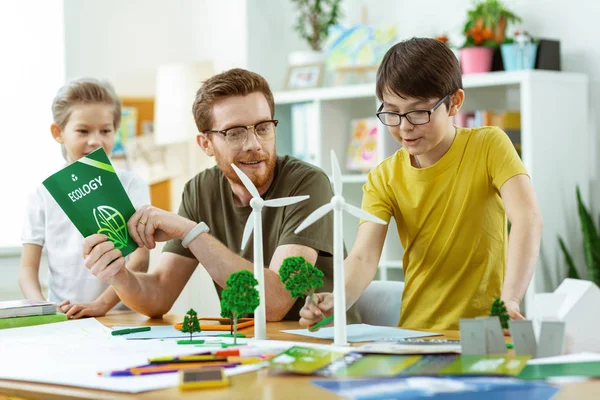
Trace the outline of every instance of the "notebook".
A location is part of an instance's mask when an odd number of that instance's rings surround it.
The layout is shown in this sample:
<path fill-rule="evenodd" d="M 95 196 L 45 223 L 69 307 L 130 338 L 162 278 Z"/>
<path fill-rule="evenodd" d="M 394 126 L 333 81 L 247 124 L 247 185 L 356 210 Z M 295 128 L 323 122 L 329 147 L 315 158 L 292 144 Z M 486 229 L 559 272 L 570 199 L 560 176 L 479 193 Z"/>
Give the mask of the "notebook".
<path fill-rule="evenodd" d="M 28 316 L 53 314 L 56 313 L 56 304 L 51 302 L 23 299 L 22 300 L 0 301 L 0 318 L 4 318 Z"/>

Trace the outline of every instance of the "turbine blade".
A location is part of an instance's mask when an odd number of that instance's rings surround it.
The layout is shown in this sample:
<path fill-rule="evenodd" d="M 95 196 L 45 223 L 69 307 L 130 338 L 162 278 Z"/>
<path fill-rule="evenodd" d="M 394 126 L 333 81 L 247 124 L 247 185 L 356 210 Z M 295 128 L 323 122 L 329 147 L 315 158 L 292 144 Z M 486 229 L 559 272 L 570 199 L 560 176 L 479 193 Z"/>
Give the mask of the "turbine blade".
<path fill-rule="evenodd" d="M 340 167 L 336 156 L 334 150 L 331 150 L 331 164 L 334 190 L 334 194 L 341 196 L 342 194 L 342 180 Z"/>
<path fill-rule="evenodd" d="M 358 218 L 361 219 L 372 222 L 384 225 L 388 224 L 383 220 L 359 208 L 346 203 L 344 207 L 346 211 Z"/>
<path fill-rule="evenodd" d="M 256 188 L 252 182 L 243 171 L 240 170 L 236 165 L 232 163 L 231 165 L 238 176 L 248 191 L 252 196 L 253 197 L 260 198 L 260 195 Z"/>
<path fill-rule="evenodd" d="M 333 207 L 331 203 L 327 203 L 314 211 L 298 226 L 294 232 L 296 234 L 300 232 L 321 218 L 330 211 Z"/>
<path fill-rule="evenodd" d="M 291 205 L 305 200 L 309 198 L 311 196 L 305 195 L 301 196 L 289 197 L 267 200 L 264 203 L 265 206 L 270 207 L 279 207 Z"/>
<path fill-rule="evenodd" d="M 243 250 L 246 246 L 254 227 L 254 210 L 249 216 L 245 226 L 244 228 L 241 249 Z"/>

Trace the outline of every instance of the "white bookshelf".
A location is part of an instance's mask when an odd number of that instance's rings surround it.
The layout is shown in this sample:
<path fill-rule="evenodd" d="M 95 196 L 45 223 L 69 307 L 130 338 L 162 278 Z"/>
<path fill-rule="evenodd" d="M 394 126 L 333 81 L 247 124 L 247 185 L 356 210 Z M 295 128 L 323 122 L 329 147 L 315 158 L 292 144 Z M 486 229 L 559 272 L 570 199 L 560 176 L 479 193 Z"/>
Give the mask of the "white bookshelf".
<path fill-rule="evenodd" d="M 575 197 L 575 186 L 579 184 L 584 200 L 588 202 L 591 161 L 590 147 L 594 143 L 588 120 L 588 78 L 584 74 L 536 70 L 532 71 L 496 72 L 463 76 L 466 99 L 462 110 L 512 110 L 521 112 L 521 148 L 523 160 L 532 178 L 544 219 L 544 230 L 539 261 L 534 278 L 536 292 L 552 291 L 566 275 L 566 268 L 556 240 L 559 234 L 565 239 L 570 249 L 581 249 L 581 237 Z M 280 122 L 278 129 L 278 153 L 291 155 L 293 135 L 292 108 L 294 104 L 311 104 L 314 111 L 310 114 L 311 144 L 314 148 L 314 163 L 330 174 L 329 150 L 334 148 L 342 166 L 344 177 L 344 195 L 352 204 L 361 205 L 362 185 L 366 180 L 365 173 L 352 173 L 344 168 L 346 150 L 350 133 L 350 120 L 357 118 L 373 117 L 379 104 L 375 96 L 375 84 L 364 84 L 281 92 L 275 93 L 276 117 Z M 401 269 L 402 250 L 393 223 L 389 230 L 380 265 L 382 272 L 379 277 L 384 279 L 389 269 Z M 381 156 L 386 157 L 394 153 L 399 147 L 385 129 L 381 129 L 383 143 Z M 358 222 L 349 217 L 345 222 L 344 239 L 349 250 L 353 244 Z M 581 252 L 574 251 L 576 262 Z"/>

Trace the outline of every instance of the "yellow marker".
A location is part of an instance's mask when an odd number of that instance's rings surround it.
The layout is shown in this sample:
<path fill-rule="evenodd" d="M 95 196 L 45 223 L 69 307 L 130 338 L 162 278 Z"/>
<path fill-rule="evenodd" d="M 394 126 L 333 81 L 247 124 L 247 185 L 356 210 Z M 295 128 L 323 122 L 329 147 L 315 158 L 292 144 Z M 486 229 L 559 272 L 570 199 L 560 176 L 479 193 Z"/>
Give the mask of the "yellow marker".
<path fill-rule="evenodd" d="M 247 357 L 233 356 L 229 356 L 231 357 L 227 357 L 227 362 L 230 363 L 249 364 L 253 364 L 258 363 L 264 361 L 264 360 L 258 357 Z"/>
<path fill-rule="evenodd" d="M 152 358 L 148 359 L 149 363 L 176 363 L 195 362 L 222 361 L 226 361 L 226 357 L 220 357 L 213 355 L 191 355 L 187 356 L 180 356 L 176 357 L 168 356 Z"/>
<path fill-rule="evenodd" d="M 196 389 L 215 388 L 224 387 L 229 385 L 229 379 L 225 376 L 223 368 L 201 368 L 203 369 L 191 370 L 181 370 L 179 373 L 179 388 L 182 390 Z"/>

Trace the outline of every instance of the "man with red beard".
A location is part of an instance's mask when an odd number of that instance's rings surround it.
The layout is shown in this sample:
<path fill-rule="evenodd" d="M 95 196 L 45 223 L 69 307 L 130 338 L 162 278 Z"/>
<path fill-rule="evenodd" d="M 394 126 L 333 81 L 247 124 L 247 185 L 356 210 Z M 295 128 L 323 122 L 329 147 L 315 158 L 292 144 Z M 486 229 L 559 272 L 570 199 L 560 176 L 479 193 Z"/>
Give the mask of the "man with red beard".
<path fill-rule="evenodd" d="M 285 257 L 301 256 L 322 270 L 325 276 L 323 291 L 331 291 L 333 287 L 332 255 L 332 215 L 328 214 L 298 235 L 293 232 L 307 216 L 320 206 L 330 201 L 333 195 L 329 179 L 322 170 L 289 156 L 277 157 L 275 143 L 276 126 L 274 98 L 268 84 L 260 75 L 241 69 L 232 69 L 208 79 L 198 91 L 192 109 L 198 131 L 197 142 L 204 152 L 215 159 L 217 166 L 199 173 L 186 184 L 178 214 L 172 213 L 150 206 L 141 207 L 128 221 L 129 232 L 139 246 L 153 249 L 157 242 L 167 241 L 157 265 L 148 273 L 134 273 L 126 268 L 126 261 L 110 241 L 98 234 L 87 237 L 84 241 L 85 264 L 97 278 L 112 285 L 123 302 L 132 309 L 152 317 L 158 317 L 168 312 L 199 263 L 203 265 L 211 276 L 220 297 L 229 274 L 244 269 L 253 271 L 252 243 L 248 243 L 243 251 L 239 251 L 245 224 L 252 210 L 249 205 L 251 197 L 230 164 L 235 164 L 251 179 L 263 199 L 310 195 L 308 200 L 286 207 L 262 209 L 264 260 L 270 264 L 265 267 L 266 316 L 268 321 L 297 320 L 303 301 L 295 301 L 279 279 L 278 271 Z M 348 323 L 360 322 L 355 308 L 348 310 Z"/>

